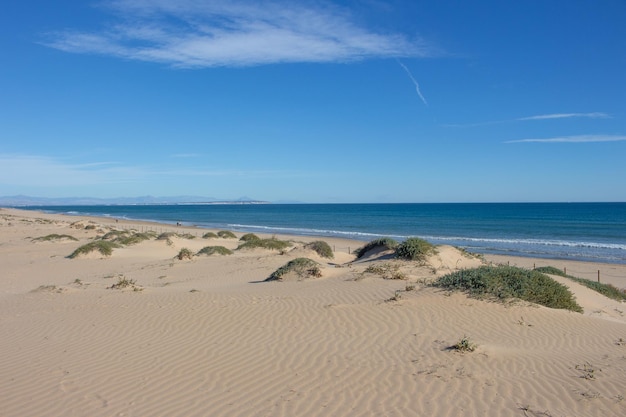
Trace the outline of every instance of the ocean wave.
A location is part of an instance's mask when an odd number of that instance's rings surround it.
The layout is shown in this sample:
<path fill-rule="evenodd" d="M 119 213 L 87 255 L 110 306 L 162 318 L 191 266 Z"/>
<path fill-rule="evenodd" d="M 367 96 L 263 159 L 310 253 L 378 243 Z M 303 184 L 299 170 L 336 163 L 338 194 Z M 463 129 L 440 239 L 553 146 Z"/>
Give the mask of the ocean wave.
<path fill-rule="evenodd" d="M 601 249 L 608 249 L 622 251 L 626 251 L 626 244 L 595 242 L 537 239 L 503 238 L 487 238 L 455 236 L 443 236 L 424 235 L 420 236 L 414 236 L 427 240 L 445 243 L 446 242 L 457 244 L 464 242 L 478 244 L 476 243 L 498 245 L 497 249 L 502 249 L 501 245 L 526 246 L 536 246 Z M 279 232 L 290 234 L 323 235 L 332 236 L 369 238 L 388 237 L 396 238 L 400 240 L 406 239 L 413 236 L 374 233 L 351 231 L 344 231 L 321 229 L 278 227 L 255 225 L 235 224 L 227 225 L 232 228 L 261 230 L 269 232 Z M 483 249 L 486 245 L 480 245 Z"/>
<path fill-rule="evenodd" d="M 560 247 L 579 248 L 609 249 L 616 250 L 626 251 L 626 244 L 622 244 L 598 242 L 594 242 L 555 240 L 533 239 L 501 238 L 486 238 L 464 237 L 459 237 L 423 236 L 424 239 L 429 240 L 436 240 L 440 241 L 444 240 L 462 242 L 484 243 L 497 244 L 540 246 Z"/>

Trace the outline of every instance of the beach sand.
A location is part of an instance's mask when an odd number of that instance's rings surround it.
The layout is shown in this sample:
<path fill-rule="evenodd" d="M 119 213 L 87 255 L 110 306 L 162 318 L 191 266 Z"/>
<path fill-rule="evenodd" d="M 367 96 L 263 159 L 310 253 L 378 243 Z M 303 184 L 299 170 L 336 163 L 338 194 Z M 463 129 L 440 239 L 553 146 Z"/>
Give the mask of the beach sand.
<path fill-rule="evenodd" d="M 403 263 L 397 265 L 407 280 L 387 279 L 363 271 L 371 265 L 395 265 L 395 261 L 377 255 L 355 262 L 352 252 L 364 242 L 325 238 L 287 237 L 296 242 L 294 249 L 281 252 L 259 249 L 179 260 L 175 257 L 184 246 L 196 252 L 204 246 L 219 245 L 235 250 L 239 239 L 202 239 L 205 230 L 102 218 L 75 217 L 9 209 L 0 209 L 0 417 L 57 416 L 605 416 L 626 416 L 626 305 L 608 299 L 566 279 L 558 278 L 570 287 L 585 310 L 583 314 L 541 307 L 522 302 L 500 303 L 474 299 L 428 286 L 426 282 L 455 269 L 476 266 L 483 260 L 464 256 L 454 248 L 442 247 L 426 266 Z M 573 275 L 600 280 L 626 288 L 626 266 L 552 260 L 487 256 L 486 261 L 527 267 L 553 265 Z M 111 230 L 132 229 L 141 231 L 189 233 L 196 238 L 172 237 L 170 241 L 153 239 L 113 250 L 111 257 L 93 254 L 67 258 L 76 248 Z M 272 272 L 294 258 L 306 256 L 321 263 L 321 278 L 264 282 Z M 303 247 L 303 241 L 324 240 L 335 249 L 335 259 L 328 260 Z M 459 353 L 450 347 L 466 336 L 478 347 L 473 353 Z M 51 234 L 68 235 L 78 239 L 32 240 Z"/>

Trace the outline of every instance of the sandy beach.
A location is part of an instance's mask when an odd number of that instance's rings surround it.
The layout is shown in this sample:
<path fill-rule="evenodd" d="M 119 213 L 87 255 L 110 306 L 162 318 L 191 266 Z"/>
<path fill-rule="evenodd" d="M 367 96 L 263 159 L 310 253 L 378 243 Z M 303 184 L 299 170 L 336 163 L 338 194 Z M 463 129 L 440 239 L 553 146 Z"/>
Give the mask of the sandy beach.
<path fill-rule="evenodd" d="M 102 218 L 77 217 L 0 208 L 0 417 L 56 416 L 621 416 L 626 415 L 626 304 L 609 299 L 567 279 L 554 277 L 569 287 L 584 310 L 582 314 L 519 302 L 500 303 L 447 292 L 427 284 L 451 271 L 490 262 L 528 267 L 552 265 L 573 275 L 626 288 L 626 265 L 496 256 L 469 257 L 452 247 L 443 247 L 423 265 L 407 262 L 396 265 L 405 279 L 387 279 L 365 271 L 369 266 L 395 263 L 383 253 L 355 261 L 354 250 L 366 242 L 297 236 L 277 236 L 293 245 L 284 251 L 263 249 L 239 250 L 241 232 L 234 238 L 202 238 L 208 230 Z M 95 253 L 68 258 L 76 249 L 113 230 L 133 230 L 155 234 L 174 233 L 168 240 L 155 238 L 113 249 L 110 257 Z M 264 282 L 277 269 L 299 256 L 311 258 L 320 264 L 321 277 Z M 177 259 L 183 247 L 194 253 L 213 244 L 232 250 L 232 255 L 195 255 L 188 259 Z M 334 249 L 334 259 L 323 258 L 304 245 L 322 239 Z M 478 346 L 474 352 L 461 353 L 450 348 L 465 336 Z"/>

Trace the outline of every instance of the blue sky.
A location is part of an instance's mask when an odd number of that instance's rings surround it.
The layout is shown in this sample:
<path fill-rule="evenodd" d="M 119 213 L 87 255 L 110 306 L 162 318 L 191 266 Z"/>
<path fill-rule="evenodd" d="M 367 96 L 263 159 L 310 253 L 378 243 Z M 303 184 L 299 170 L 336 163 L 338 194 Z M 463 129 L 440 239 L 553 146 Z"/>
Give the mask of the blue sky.
<path fill-rule="evenodd" d="M 2 61 L 0 65 L 0 195 L 119 197 L 189 195 L 234 199 L 244 196 L 271 201 L 342 202 L 626 201 L 626 4 L 623 0 L 523 1 L 308 1 L 256 1 L 148 0 L 57 1 L 25 0 L 4 5 L 0 18 Z"/>

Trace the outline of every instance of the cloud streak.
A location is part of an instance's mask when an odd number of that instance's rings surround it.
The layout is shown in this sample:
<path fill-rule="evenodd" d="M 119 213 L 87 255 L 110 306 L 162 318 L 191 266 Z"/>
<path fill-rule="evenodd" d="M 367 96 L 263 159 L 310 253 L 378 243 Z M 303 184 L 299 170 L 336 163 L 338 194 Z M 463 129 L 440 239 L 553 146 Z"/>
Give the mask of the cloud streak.
<path fill-rule="evenodd" d="M 111 162 L 70 163 L 65 160 L 48 156 L 15 154 L 0 154 L 0 186 L 49 188 L 53 189 L 61 187 L 80 187 L 111 186 L 118 184 L 157 184 L 161 181 L 187 181 L 201 177 L 257 178 L 262 177 L 279 177 L 293 175 L 297 173 L 266 170 L 220 169 L 208 169 L 202 166 L 192 167 L 174 165 L 167 167 L 134 166 Z"/>
<path fill-rule="evenodd" d="M 608 114 L 600 112 L 595 112 L 591 113 L 565 113 L 553 114 L 539 115 L 514 119 L 518 121 L 543 120 L 553 119 L 576 118 L 611 118 Z"/>
<path fill-rule="evenodd" d="M 465 124 L 447 124 L 448 127 L 470 127 L 485 126 L 489 125 L 511 123 L 523 121 L 548 120 L 561 119 L 581 118 L 604 119 L 608 119 L 612 117 L 609 114 L 601 112 L 591 112 L 589 113 L 560 113 L 537 115 L 512 119 L 491 121 Z"/>
<path fill-rule="evenodd" d="M 415 86 L 417 94 L 425 105 L 428 106 L 428 104 L 421 92 L 419 84 L 415 79 L 410 71 L 404 64 L 399 61 L 398 62 L 398 63 L 405 71 Z"/>
<path fill-rule="evenodd" d="M 575 136 L 567 136 L 548 138 L 542 138 L 524 139 L 507 141 L 503 143 L 576 143 L 586 143 L 609 142 L 613 142 L 626 141 L 626 136 L 622 135 L 579 135 Z"/>
<path fill-rule="evenodd" d="M 420 39 L 410 39 L 401 34 L 376 33 L 355 23 L 346 10 L 329 4 L 310 6 L 284 1 L 254 2 L 249 0 L 200 2 L 192 0 L 118 0 L 107 3 L 105 9 L 113 13 L 116 21 L 100 31 L 72 30 L 52 33 L 44 45 L 71 53 L 90 53 L 143 61 L 162 63 L 177 67 L 191 68 L 256 66 L 277 63 L 301 63 L 346 62 L 371 58 L 402 57 L 427 57 L 435 54 L 435 48 Z"/>

